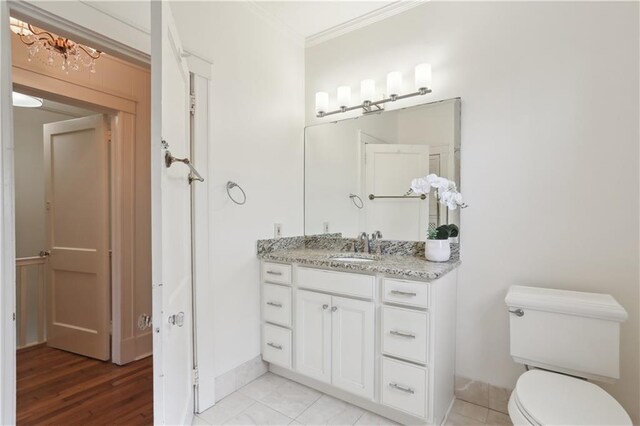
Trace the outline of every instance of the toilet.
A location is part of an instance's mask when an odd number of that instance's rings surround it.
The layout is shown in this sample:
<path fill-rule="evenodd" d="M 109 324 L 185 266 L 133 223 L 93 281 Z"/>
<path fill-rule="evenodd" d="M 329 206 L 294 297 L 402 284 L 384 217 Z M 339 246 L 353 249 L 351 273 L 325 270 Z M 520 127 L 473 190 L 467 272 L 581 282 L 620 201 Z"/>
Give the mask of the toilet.
<path fill-rule="evenodd" d="M 611 295 L 512 285 L 505 299 L 510 319 L 510 352 L 515 361 L 525 365 L 528 369 L 518 379 L 508 404 L 509 415 L 514 425 L 632 425 L 631 419 L 620 404 L 602 388 L 590 381 L 612 382 L 619 378 L 620 323 L 626 320 L 627 312 Z"/>

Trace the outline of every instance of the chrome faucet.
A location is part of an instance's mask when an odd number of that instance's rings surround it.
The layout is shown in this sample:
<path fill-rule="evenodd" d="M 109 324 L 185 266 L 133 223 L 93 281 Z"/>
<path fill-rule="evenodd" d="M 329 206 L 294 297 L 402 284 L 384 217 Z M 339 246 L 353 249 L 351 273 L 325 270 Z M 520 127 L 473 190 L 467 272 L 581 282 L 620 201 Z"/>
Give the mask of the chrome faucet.
<path fill-rule="evenodd" d="M 374 231 L 370 236 L 365 232 L 360 233 L 357 240 L 364 241 L 364 247 L 363 251 L 366 250 L 370 255 L 372 252 L 372 247 L 371 243 L 378 240 L 382 238 L 382 233 L 379 231 Z"/>
<path fill-rule="evenodd" d="M 371 253 L 371 242 L 375 242 L 383 238 L 382 234 L 379 230 L 372 232 L 371 238 L 369 244 L 369 253 Z M 380 244 L 378 241 L 376 249 L 380 252 Z"/>
<path fill-rule="evenodd" d="M 370 243 L 368 235 L 366 232 L 359 233 L 358 240 L 363 241 L 364 241 L 363 252 L 368 249 L 370 253 L 370 247 L 369 243 Z"/>

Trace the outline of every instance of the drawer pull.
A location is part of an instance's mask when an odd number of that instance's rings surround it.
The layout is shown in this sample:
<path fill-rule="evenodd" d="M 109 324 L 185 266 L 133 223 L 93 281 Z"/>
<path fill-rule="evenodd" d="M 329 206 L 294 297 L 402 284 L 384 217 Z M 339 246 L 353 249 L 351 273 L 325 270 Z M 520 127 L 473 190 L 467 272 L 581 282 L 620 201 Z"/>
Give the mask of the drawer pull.
<path fill-rule="evenodd" d="M 412 388 L 403 386 L 392 382 L 393 383 L 389 383 L 389 386 L 396 389 L 407 393 L 414 394 L 415 392 Z"/>
<path fill-rule="evenodd" d="M 279 308 L 282 308 L 282 304 L 281 303 L 273 302 L 270 301 L 266 303 L 268 305 Z"/>
<path fill-rule="evenodd" d="M 278 350 L 282 350 L 282 346 L 271 342 L 268 342 L 267 345 Z"/>
<path fill-rule="evenodd" d="M 269 270 L 265 272 L 270 275 L 281 276 L 283 275 L 282 272 L 276 271 L 272 271 Z"/>
<path fill-rule="evenodd" d="M 391 290 L 390 293 L 392 294 L 406 296 L 414 297 L 417 296 L 417 293 L 413 292 L 407 292 L 399 290 Z"/>
<path fill-rule="evenodd" d="M 417 338 L 416 337 L 416 335 L 414 334 L 404 332 L 395 330 L 391 330 L 390 333 L 391 334 L 396 336 L 408 338 L 413 339 Z"/>

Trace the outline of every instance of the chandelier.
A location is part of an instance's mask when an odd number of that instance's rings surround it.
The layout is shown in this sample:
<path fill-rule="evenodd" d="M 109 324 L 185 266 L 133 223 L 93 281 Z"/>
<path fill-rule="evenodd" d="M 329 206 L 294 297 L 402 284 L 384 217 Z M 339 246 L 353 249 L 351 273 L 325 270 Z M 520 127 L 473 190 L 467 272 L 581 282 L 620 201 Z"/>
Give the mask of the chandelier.
<path fill-rule="evenodd" d="M 10 24 L 11 30 L 19 36 L 21 41 L 28 47 L 28 60 L 31 61 L 35 58 L 39 59 L 48 66 L 59 67 L 67 73 L 71 70 L 78 71 L 81 67 L 89 69 L 91 73 L 95 73 L 95 61 L 100 57 L 102 52 L 92 48 L 74 42 L 68 39 L 43 30 L 12 17 L 10 17 Z"/>

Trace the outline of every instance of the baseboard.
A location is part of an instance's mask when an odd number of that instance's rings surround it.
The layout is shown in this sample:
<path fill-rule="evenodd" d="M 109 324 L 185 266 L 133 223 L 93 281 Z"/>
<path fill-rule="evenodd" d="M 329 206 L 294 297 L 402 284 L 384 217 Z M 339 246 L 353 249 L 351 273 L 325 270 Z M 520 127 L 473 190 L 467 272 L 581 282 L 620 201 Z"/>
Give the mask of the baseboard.
<path fill-rule="evenodd" d="M 36 349 L 41 347 L 46 346 L 46 341 L 44 342 L 38 342 L 30 344 L 17 348 L 16 351 L 18 353 L 28 352 L 28 351 Z"/>
<path fill-rule="evenodd" d="M 215 378 L 215 398 L 217 402 L 242 387 L 259 377 L 267 372 L 267 365 L 262 359 L 260 354 L 250 360 Z"/>
<path fill-rule="evenodd" d="M 456 398 L 468 402 L 500 412 L 508 415 L 508 401 L 513 389 L 504 388 L 492 385 L 487 383 L 457 375 L 455 377 L 455 386 L 454 391 Z"/>

